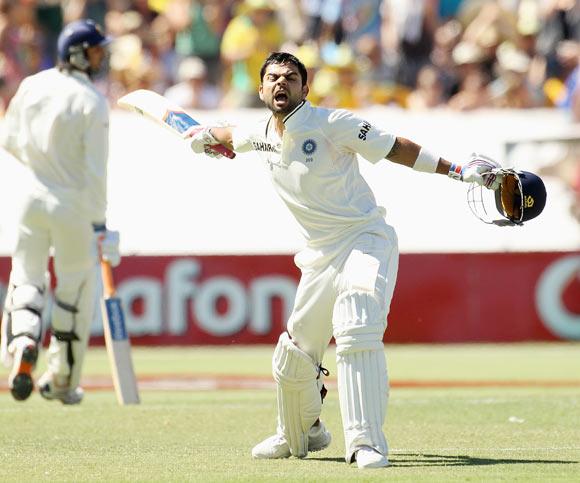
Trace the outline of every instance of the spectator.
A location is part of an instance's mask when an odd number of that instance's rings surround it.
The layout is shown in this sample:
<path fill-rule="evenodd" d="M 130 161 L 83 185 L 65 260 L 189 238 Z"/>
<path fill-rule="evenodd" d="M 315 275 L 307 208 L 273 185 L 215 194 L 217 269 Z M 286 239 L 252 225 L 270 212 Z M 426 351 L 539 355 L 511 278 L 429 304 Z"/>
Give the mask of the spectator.
<path fill-rule="evenodd" d="M 282 30 L 275 18 L 275 12 L 269 0 L 245 0 L 240 6 L 240 13 L 233 18 L 226 28 L 222 41 L 221 50 L 222 60 L 228 68 L 227 79 L 228 92 L 224 103 L 229 107 L 250 107 L 263 105 L 256 93 L 260 82 L 259 71 L 263 60 L 271 51 L 276 51 L 283 42 Z"/>
<path fill-rule="evenodd" d="M 187 0 L 171 0 L 168 5 L 165 14 L 173 31 L 176 32 L 175 39 L 175 51 L 181 58 L 192 56 L 202 58 L 208 70 L 208 80 L 216 85 L 220 82 L 222 74 L 222 67 L 220 61 L 220 50 L 221 40 L 229 18 L 229 2 L 223 0 L 219 1 L 203 0 L 199 1 Z"/>
<path fill-rule="evenodd" d="M 150 27 L 144 36 L 145 39 L 144 48 L 151 53 L 151 61 L 160 69 L 159 81 L 160 85 L 159 88 L 160 92 L 175 83 L 180 59 L 173 46 L 175 37 L 168 20 L 164 15 L 159 15 L 151 22 Z"/>
<path fill-rule="evenodd" d="M 6 0 L 0 3 L 2 15 L 0 19 L 0 49 L 5 59 L 5 76 L 6 88 L 10 98 L 14 94 L 23 78 L 39 71 L 43 65 L 42 53 L 44 49 L 45 40 L 36 20 L 36 12 L 34 4 L 22 2 L 17 0 Z"/>
<path fill-rule="evenodd" d="M 407 99 L 407 108 L 414 110 L 424 110 L 443 106 L 445 103 L 443 87 L 438 70 L 432 66 L 425 66 L 419 71 L 416 89 L 411 92 Z"/>
<path fill-rule="evenodd" d="M 579 45 L 576 57 L 576 67 L 568 77 L 562 87 L 561 92 L 556 104 L 559 107 L 570 111 L 573 121 L 580 122 L 580 45 Z"/>
<path fill-rule="evenodd" d="M 178 73 L 178 83 L 166 90 L 164 96 L 176 104 L 184 108 L 199 109 L 213 109 L 217 108 L 220 102 L 220 93 L 217 87 L 207 82 L 207 69 L 204 63 L 200 58 L 194 57 L 190 57 L 183 60 L 179 66 Z"/>
<path fill-rule="evenodd" d="M 429 0 L 385 0 L 383 7 L 383 24 L 382 28 L 384 47 L 389 55 L 396 60 L 397 71 L 396 82 L 410 88 L 414 88 L 419 70 L 425 65 L 430 64 L 430 59 L 433 43 L 434 34 L 439 22 L 435 1 Z"/>
<path fill-rule="evenodd" d="M 571 69 L 562 63 L 561 59 L 558 55 L 558 50 L 562 42 L 580 39 L 580 5 L 577 0 L 550 0 L 543 11 L 542 16 L 542 26 L 539 33 L 536 46 L 538 53 L 546 59 L 547 65 L 546 78 L 552 78 L 565 79 L 569 73 Z"/>
<path fill-rule="evenodd" d="M 322 106 L 330 107 L 334 106 L 349 109 L 360 107 L 361 103 L 358 96 L 357 79 L 357 67 L 352 49 L 345 43 L 338 45 L 327 43 L 321 54 L 325 65 L 317 73 L 312 81 L 312 96 L 317 98 L 317 103 Z"/>
<path fill-rule="evenodd" d="M 458 92 L 449 99 L 448 106 L 452 109 L 462 111 L 466 111 L 484 107 L 489 105 L 489 94 L 488 89 L 489 77 L 484 66 L 486 59 L 484 50 L 475 44 L 462 41 L 452 50 L 452 57 L 457 67 L 457 76 L 459 83 Z"/>
<path fill-rule="evenodd" d="M 433 65 L 437 68 L 444 92 L 445 99 L 448 99 L 458 91 L 460 81 L 457 70 L 456 63 L 453 58 L 453 51 L 460 41 L 462 30 L 461 23 L 454 19 L 446 22 L 438 27 L 435 32 L 434 39 L 434 44 L 430 59 Z"/>
<path fill-rule="evenodd" d="M 527 76 L 530 65 L 530 58 L 522 51 L 516 48 L 512 43 L 503 42 L 497 50 L 497 69 L 499 76 L 490 85 L 491 104 L 495 107 L 510 108 L 528 108 L 535 107 L 535 103 L 530 89 L 527 82 Z"/>

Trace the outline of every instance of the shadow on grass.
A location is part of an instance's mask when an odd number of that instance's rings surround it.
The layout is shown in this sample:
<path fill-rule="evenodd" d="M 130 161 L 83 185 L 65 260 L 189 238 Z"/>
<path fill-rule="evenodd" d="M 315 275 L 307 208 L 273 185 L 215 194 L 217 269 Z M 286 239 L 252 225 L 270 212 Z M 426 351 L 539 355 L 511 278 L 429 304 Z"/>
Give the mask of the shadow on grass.
<path fill-rule="evenodd" d="M 399 454 L 393 455 L 390 459 L 390 466 L 395 467 L 441 466 L 480 466 L 497 465 L 520 464 L 578 464 L 578 461 L 531 459 L 509 458 L 495 458 L 475 457 L 464 455 L 447 455 L 425 454 L 417 454 L 410 453 L 406 454 Z"/>
<path fill-rule="evenodd" d="M 451 455 L 417 454 L 409 453 L 392 455 L 389 459 L 390 463 L 390 467 L 426 467 L 431 466 L 435 467 L 440 466 L 478 466 L 497 465 L 520 464 L 557 464 L 561 465 L 568 464 L 578 464 L 578 461 L 555 460 L 529 459 L 493 458 L 472 457 L 465 455 Z M 309 457 L 307 460 L 327 462 L 344 462 L 344 458 L 338 457 Z"/>

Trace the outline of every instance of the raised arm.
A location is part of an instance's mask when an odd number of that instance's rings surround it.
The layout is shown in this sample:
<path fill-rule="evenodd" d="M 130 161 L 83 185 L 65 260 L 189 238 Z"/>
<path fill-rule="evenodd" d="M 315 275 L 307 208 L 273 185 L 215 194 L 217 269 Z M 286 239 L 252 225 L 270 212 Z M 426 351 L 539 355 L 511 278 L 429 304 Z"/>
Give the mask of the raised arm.
<path fill-rule="evenodd" d="M 473 155 L 470 161 L 463 166 L 449 162 L 449 161 L 432 153 L 423 147 L 405 138 L 397 137 L 393 145 L 386 158 L 392 162 L 406 166 L 418 171 L 447 175 L 453 179 L 470 183 L 476 183 L 490 189 L 496 190 L 500 186 L 501 179 L 493 172 L 502 166 L 486 157 L 478 155 Z"/>
<path fill-rule="evenodd" d="M 393 146 L 387 155 L 386 158 L 391 161 L 411 168 L 415 167 L 416 163 L 427 162 L 430 164 L 431 168 L 430 172 L 448 175 L 452 163 L 440 157 L 437 159 L 425 150 L 419 145 L 408 139 L 401 137 L 397 137 Z M 424 161 L 418 157 L 419 156 L 430 158 Z"/>

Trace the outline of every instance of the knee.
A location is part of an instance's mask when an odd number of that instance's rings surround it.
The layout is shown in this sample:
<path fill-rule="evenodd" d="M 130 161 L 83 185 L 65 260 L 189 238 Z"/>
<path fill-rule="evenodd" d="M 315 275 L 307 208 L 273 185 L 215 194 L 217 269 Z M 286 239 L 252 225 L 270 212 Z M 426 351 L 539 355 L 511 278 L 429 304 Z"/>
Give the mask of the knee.
<path fill-rule="evenodd" d="M 354 291 L 342 295 L 336 300 L 333 316 L 333 333 L 337 348 L 337 354 L 363 351 L 368 350 L 383 350 L 383 337 L 386 326 L 386 317 L 385 302 L 378 299 L 373 293 Z"/>

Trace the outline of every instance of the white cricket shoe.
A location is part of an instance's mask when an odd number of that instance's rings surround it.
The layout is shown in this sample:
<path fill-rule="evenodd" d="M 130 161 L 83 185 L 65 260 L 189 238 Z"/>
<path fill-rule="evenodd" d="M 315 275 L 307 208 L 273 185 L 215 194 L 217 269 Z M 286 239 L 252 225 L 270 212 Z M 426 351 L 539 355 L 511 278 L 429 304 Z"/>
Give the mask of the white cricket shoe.
<path fill-rule="evenodd" d="M 279 459 L 291 457 L 290 447 L 282 435 L 275 434 L 255 446 L 252 450 L 252 457 L 256 459 Z M 317 425 L 310 428 L 308 436 L 308 451 L 313 452 L 320 451 L 326 448 L 330 445 L 332 438 L 330 433 L 321 421 Z"/>
<path fill-rule="evenodd" d="M 355 458 L 359 469 L 375 468 L 379 468 L 386 467 L 389 465 L 387 457 L 376 450 L 368 446 L 361 446 L 356 452 Z"/>
<path fill-rule="evenodd" d="M 8 385 L 14 399 L 20 401 L 25 400 L 31 395 L 34 385 L 32 377 L 32 373 L 35 367 L 38 356 L 38 349 L 37 344 L 32 338 L 25 336 L 21 336 L 14 339 L 7 348 L 7 351 L 10 355 L 10 361 L 12 364 L 12 369 L 8 378 Z"/>
<path fill-rule="evenodd" d="M 59 400 L 66 405 L 75 405 L 80 403 L 84 396 L 84 391 L 80 386 L 72 389 L 67 386 L 57 384 L 54 379 L 53 374 L 47 371 L 41 377 L 38 382 L 39 391 L 42 397 L 48 400 Z"/>

